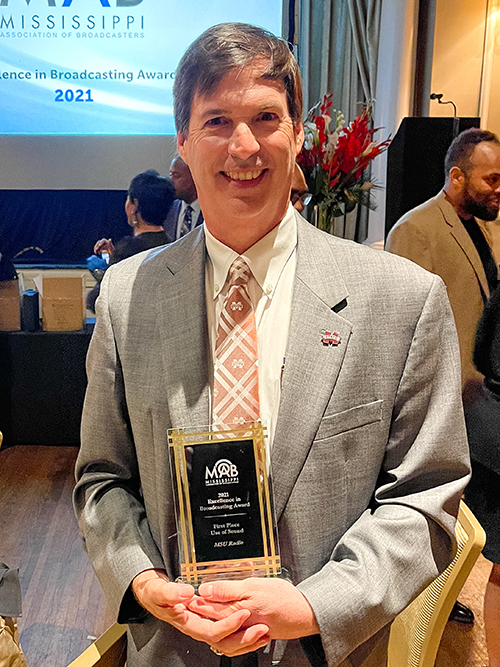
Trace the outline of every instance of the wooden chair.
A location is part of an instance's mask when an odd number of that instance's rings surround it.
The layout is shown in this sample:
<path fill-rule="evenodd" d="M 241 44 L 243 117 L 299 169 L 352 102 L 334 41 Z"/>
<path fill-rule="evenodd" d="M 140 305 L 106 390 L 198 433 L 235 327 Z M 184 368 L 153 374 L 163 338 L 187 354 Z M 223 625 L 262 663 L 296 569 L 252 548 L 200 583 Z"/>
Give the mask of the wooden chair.
<path fill-rule="evenodd" d="M 461 501 L 456 527 L 457 551 L 454 559 L 447 569 L 428 586 L 411 604 L 396 617 L 391 628 L 388 658 L 388 667 L 433 667 L 443 632 L 454 604 L 485 543 L 485 534 L 483 529 L 467 506 Z"/>
<path fill-rule="evenodd" d="M 115 623 L 100 637 L 94 642 L 67 667 L 124 667 L 126 663 L 126 626 Z"/>

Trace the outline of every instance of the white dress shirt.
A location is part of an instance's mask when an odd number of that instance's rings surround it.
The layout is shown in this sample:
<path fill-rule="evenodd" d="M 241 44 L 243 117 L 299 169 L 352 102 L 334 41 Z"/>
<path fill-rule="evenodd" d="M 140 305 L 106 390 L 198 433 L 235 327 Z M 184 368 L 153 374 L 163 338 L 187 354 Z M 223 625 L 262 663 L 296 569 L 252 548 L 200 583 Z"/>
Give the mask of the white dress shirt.
<path fill-rule="evenodd" d="M 183 200 L 178 214 L 176 230 L 176 239 L 179 239 L 181 234 L 182 225 L 188 204 Z M 193 209 L 190 229 L 193 229 L 196 225 L 196 223 L 200 214 L 201 210 L 199 201 L 196 199 L 188 205 Z"/>
<path fill-rule="evenodd" d="M 294 210 L 291 204 L 284 219 L 269 233 L 241 255 L 251 270 L 252 275 L 248 283 L 248 291 L 255 312 L 258 342 L 260 411 L 262 422 L 267 426 L 269 444 L 273 441 L 281 393 L 281 379 L 288 337 L 291 312 L 292 295 L 296 264 L 297 231 Z M 220 316 L 228 289 L 228 270 L 238 255 L 235 251 L 218 241 L 205 226 L 208 260 L 206 266 L 206 289 L 207 315 L 210 344 L 213 360 Z"/>

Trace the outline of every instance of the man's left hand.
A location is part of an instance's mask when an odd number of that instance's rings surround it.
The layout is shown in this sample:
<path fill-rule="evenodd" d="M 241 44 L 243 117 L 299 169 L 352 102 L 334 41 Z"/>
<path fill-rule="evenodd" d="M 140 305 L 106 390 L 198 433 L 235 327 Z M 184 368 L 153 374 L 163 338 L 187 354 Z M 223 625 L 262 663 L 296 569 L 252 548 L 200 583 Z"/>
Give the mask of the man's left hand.
<path fill-rule="evenodd" d="M 294 639 L 319 633 L 319 628 L 313 611 L 307 600 L 299 590 L 289 582 L 282 579 L 271 579 L 254 577 L 239 581 L 222 580 L 202 584 L 199 588 L 199 595 L 192 598 L 186 606 L 201 616 L 215 620 L 221 619 L 237 610 L 250 609 L 251 615 L 245 622 L 243 628 L 258 624 L 266 624 L 269 628 L 269 639 Z M 224 651 L 224 642 L 220 642 L 219 647 Z"/>

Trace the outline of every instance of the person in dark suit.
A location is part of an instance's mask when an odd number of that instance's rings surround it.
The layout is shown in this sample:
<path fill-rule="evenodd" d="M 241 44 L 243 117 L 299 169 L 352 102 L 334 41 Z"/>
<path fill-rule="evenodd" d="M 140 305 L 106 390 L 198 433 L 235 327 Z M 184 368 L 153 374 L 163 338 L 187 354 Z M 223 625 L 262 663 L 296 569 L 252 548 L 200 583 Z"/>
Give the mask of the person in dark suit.
<path fill-rule="evenodd" d="M 176 199 L 175 199 L 164 224 L 164 229 L 169 239 L 169 242 L 173 242 L 193 229 L 203 223 L 203 216 L 197 196 L 196 186 L 194 182 L 189 168 L 185 163 L 180 156 L 176 156 L 171 162 L 170 171 L 170 178 L 175 188 Z"/>
<path fill-rule="evenodd" d="M 167 244 L 169 240 L 163 229 L 163 223 L 173 203 L 175 190 L 171 180 L 161 176 L 156 170 L 147 170 L 133 178 L 130 184 L 125 205 L 128 224 L 133 228 L 133 235 L 124 237 L 114 245 L 111 239 L 104 238 L 96 242 L 94 249 L 95 255 L 100 256 L 104 253 L 109 255 L 109 265 L 115 264 L 142 251 Z M 100 292 L 100 280 L 87 295 L 87 308 L 95 313 L 95 303 Z"/>
<path fill-rule="evenodd" d="M 178 150 L 194 176 L 205 223 L 166 247 L 139 254 L 106 271 L 88 361 L 88 387 L 82 423 L 82 443 L 76 470 L 75 508 L 90 558 L 118 620 L 128 624 L 128 667 L 306 666 L 385 666 L 390 622 L 451 560 L 459 501 L 470 473 L 461 400 L 459 357 L 453 318 L 442 280 L 406 260 L 322 233 L 304 220 L 289 201 L 295 160 L 303 142 L 301 85 L 297 64 L 286 43 L 261 28 L 242 24 L 222 24 L 208 29 L 188 48 L 179 65 L 173 87 Z M 219 393 L 213 385 L 220 366 L 216 341 L 226 313 L 244 306 L 231 300 L 230 268 L 246 264 L 247 300 L 254 312 L 259 356 L 250 365 L 258 374 L 259 417 L 267 424 L 281 559 L 290 578 L 261 578 L 202 583 L 198 590 L 177 581 L 180 571 L 172 481 L 169 471 L 168 429 L 198 427 L 212 423 Z M 240 368 L 245 362 L 236 355 L 225 368 Z"/>
<path fill-rule="evenodd" d="M 493 565 L 486 588 L 484 602 L 484 614 L 486 637 L 490 667 L 500 667 L 500 638 L 498 630 L 500 623 L 500 288 L 496 287 L 485 307 L 478 326 L 474 352 L 474 362 L 477 368 L 485 377 L 484 383 L 465 407 L 465 415 L 472 462 L 472 478 L 465 491 L 465 499 L 486 532 L 486 544 L 482 553 Z"/>

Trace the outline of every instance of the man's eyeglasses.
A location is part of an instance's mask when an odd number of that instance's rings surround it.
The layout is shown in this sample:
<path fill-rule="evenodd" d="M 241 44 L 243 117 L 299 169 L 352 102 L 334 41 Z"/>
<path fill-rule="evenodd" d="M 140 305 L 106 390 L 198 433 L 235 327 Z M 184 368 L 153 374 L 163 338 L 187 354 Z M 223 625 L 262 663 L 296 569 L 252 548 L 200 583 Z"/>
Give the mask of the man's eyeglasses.
<path fill-rule="evenodd" d="M 292 205 L 300 201 L 304 206 L 308 205 L 312 199 L 312 195 L 306 190 L 293 190 L 292 188 L 291 193 L 291 197 L 290 197 Z"/>

